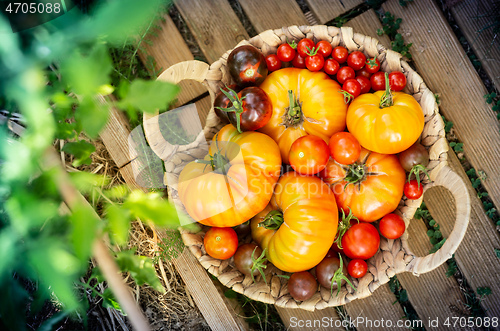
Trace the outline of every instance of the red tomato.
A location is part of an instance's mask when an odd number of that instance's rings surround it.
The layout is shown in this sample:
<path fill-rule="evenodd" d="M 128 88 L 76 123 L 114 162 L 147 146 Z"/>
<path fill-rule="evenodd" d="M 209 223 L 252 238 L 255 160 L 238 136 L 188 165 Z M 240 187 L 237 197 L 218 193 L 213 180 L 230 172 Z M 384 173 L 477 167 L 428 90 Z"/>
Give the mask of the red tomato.
<path fill-rule="evenodd" d="M 347 268 L 349 275 L 353 277 L 354 278 L 360 278 L 367 274 L 368 267 L 366 261 L 359 259 L 352 259 L 348 264 Z"/>
<path fill-rule="evenodd" d="M 374 91 L 386 90 L 385 89 L 385 73 L 380 71 L 373 74 L 370 79 L 371 87 Z"/>
<path fill-rule="evenodd" d="M 360 95 L 361 91 L 361 86 L 359 82 L 355 79 L 349 79 L 344 82 L 342 86 L 342 90 L 349 93 L 351 95 L 349 96 L 348 97 L 348 102 Z"/>
<path fill-rule="evenodd" d="M 316 45 L 317 53 L 323 57 L 324 58 L 328 57 L 332 52 L 332 46 L 328 41 L 322 40 L 323 41 L 319 41 Z"/>
<path fill-rule="evenodd" d="M 344 66 L 346 67 L 341 67 L 337 73 L 337 81 L 341 84 L 343 84 L 346 80 L 355 78 L 355 70 L 348 66 Z"/>
<path fill-rule="evenodd" d="M 292 64 L 294 67 L 303 69 L 306 68 L 305 59 L 305 57 L 303 57 L 297 52 L 295 55 L 294 59 L 292 60 Z"/>
<path fill-rule="evenodd" d="M 369 79 L 364 76 L 358 76 L 354 79 L 356 79 L 360 85 L 361 89 L 361 94 L 367 93 L 369 92 L 371 88 L 371 84 Z"/>
<path fill-rule="evenodd" d="M 348 51 L 345 47 L 341 46 L 338 46 L 333 49 L 332 54 L 333 59 L 334 59 L 340 64 L 341 64 L 347 61 L 348 55 Z"/>
<path fill-rule="evenodd" d="M 312 175 L 317 173 L 325 168 L 330 156 L 330 151 L 325 141 L 319 137 L 311 135 L 306 135 L 296 140 L 291 146 L 289 156 L 290 163 L 294 170 L 299 173 L 305 175 Z"/>
<path fill-rule="evenodd" d="M 305 58 L 307 55 L 307 53 L 311 51 L 315 46 L 315 44 L 311 39 L 307 38 L 304 38 L 300 40 L 297 45 L 297 51 L 301 56 Z"/>
<path fill-rule="evenodd" d="M 367 71 L 367 67 L 366 66 L 361 69 L 357 71 L 356 72 L 356 76 L 362 76 L 368 78 L 369 80 L 372 74 L 371 73 Z"/>
<path fill-rule="evenodd" d="M 355 137 L 351 133 L 347 132 L 338 132 L 333 135 L 330 139 L 329 146 L 331 155 L 335 161 L 341 164 L 348 165 L 353 163 L 359 158 L 361 150 L 361 146 Z"/>
<path fill-rule="evenodd" d="M 338 71 L 340 67 L 339 63 L 335 60 L 331 58 L 325 60 L 324 66 L 323 68 L 325 73 L 326 73 L 329 75 L 335 75 Z"/>
<path fill-rule="evenodd" d="M 325 62 L 323 57 L 321 55 L 317 54 L 314 55 L 306 57 L 305 62 L 307 69 L 314 72 L 316 71 L 320 71 L 323 67 L 324 63 Z"/>
<path fill-rule="evenodd" d="M 378 72 L 380 68 L 380 62 L 374 57 L 375 58 L 371 58 L 366 61 L 366 65 L 365 67 L 367 72 L 371 74 Z"/>
<path fill-rule="evenodd" d="M 405 230 L 405 224 L 403 219 L 399 215 L 392 213 L 385 215 L 380 221 L 379 224 L 379 230 L 382 235 L 388 239 L 396 239 L 402 236 Z"/>
<path fill-rule="evenodd" d="M 418 199 L 422 196 L 423 192 L 423 185 L 422 183 L 418 183 L 417 180 L 413 179 L 408 182 L 405 183 L 404 188 L 404 193 L 407 198 L 411 200 L 414 200 Z"/>
<path fill-rule="evenodd" d="M 366 58 L 366 57 L 362 52 L 358 51 L 353 51 L 355 52 L 350 53 L 347 59 L 347 63 L 349 67 L 353 68 L 355 70 L 359 70 L 365 66 Z"/>
<path fill-rule="evenodd" d="M 294 41 L 291 45 L 287 43 L 282 44 L 278 47 L 277 51 L 277 55 L 280 60 L 284 62 L 288 62 L 293 60 L 297 51 L 295 51 L 296 45 Z"/>
<path fill-rule="evenodd" d="M 403 73 L 399 72 L 395 71 L 397 72 L 391 72 L 389 75 L 389 82 L 391 90 L 398 92 L 399 91 L 403 90 L 406 85 L 407 81 L 405 76 Z"/>
<path fill-rule="evenodd" d="M 280 69 L 282 64 L 281 61 L 276 54 L 271 54 L 265 57 L 265 58 L 267 66 L 269 71 L 274 71 Z"/>
<path fill-rule="evenodd" d="M 342 239 L 342 245 L 344 253 L 346 256 L 352 259 L 359 259 L 366 260 L 375 255 L 379 248 L 380 240 L 379 234 L 376 228 L 370 223 L 361 222 L 350 227 L 344 235 Z"/>
<path fill-rule="evenodd" d="M 204 244 L 207 254 L 214 258 L 224 260 L 231 258 L 235 253 L 238 247 L 238 240 L 237 235 L 234 229 L 229 227 L 222 228 L 216 227 L 212 227 L 206 232 L 204 239 Z"/>

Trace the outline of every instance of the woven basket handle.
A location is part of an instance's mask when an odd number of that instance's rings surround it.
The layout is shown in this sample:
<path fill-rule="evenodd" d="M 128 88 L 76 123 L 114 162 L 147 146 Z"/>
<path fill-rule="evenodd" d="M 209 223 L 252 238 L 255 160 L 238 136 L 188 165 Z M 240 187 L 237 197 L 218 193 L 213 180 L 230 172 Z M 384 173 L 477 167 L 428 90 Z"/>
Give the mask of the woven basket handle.
<path fill-rule="evenodd" d="M 415 275 L 417 275 L 431 271 L 439 266 L 451 257 L 458 247 L 464 236 L 468 226 L 471 210 L 469 193 L 466 185 L 463 179 L 448 166 L 444 166 L 439 172 L 432 185 L 429 185 L 426 189 L 436 186 L 442 186 L 450 191 L 454 197 L 456 206 L 456 219 L 454 228 L 442 247 L 436 252 L 423 257 L 417 257 L 407 265 L 406 270 L 411 272 Z"/>
<path fill-rule="evenodd" d="M 206 85 L 206 79 L 209 68 L 209 64 L 195 60 L 191 60 L 178 63 L 170 67 L 160 74 L 157 80 L 169 82 L 176 84 L 184 80 L 193 80 Z M 162 160 L 166 160 L 176 149 L 177 147 L 170 144 L 163 136 L 160 130 L 158 119 L 158 111 L 154 114 L 144 113 L 143 119 L 145 135 L 149 143 L 151 148 Z M 212 92 L 210 94 L 212 106 L 214 101 L 214 96 Z"/>

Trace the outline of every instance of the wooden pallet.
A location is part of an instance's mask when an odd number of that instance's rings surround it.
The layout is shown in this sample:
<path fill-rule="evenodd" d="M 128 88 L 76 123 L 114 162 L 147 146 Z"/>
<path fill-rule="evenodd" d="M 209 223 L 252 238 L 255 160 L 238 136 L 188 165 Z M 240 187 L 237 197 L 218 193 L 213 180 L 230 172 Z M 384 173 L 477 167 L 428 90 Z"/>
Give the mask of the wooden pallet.
<path fill-rule="evenodd" d="M 439 10 L 431 0 L 420 0 L 410 4 L 407 9 L 400 8 L 397 0 L 390 0 L 382 6 L 403 19 L 402 30 L 406 41 L 414 43 L 412 51 L 417 69 L 434 92 L 440 93 L 442 102 L 441 110 L 444 115 L 455 123 L 456 133 L 463 142 L 466 155 L 477 169 L 484 170 L 489 176 L 484 184 L 498 208 L 500 199 L 500 178 L 498 164 L 500 154 L 498 123 L 492 120 L 492 110 L 486 106 L 482 97 L 485 89 Z M 211 63 L 242 39 L 247 39 L 249 35 L 227 0 L 186 0 L 175 3 L 177 8 L 205 57 Z M 499 264 L 494 255 L 493 248 L 500 248 L 497 234 L 478 201 L 473 199 L 473 224 L 456 256 L 460 267 L 469 282 L 475 289 L 480 286 L 491 286 L 496 296 L 487 297 L 483 304 L 491 316 L 498 316 L 499 290 L 490 275 L 499 273 Z M 241 0 L 241 7 L 257 33 L 282 26 L 308 24 L 312 22 L 325 23 L 361 4 L 362 0 L 328 1 L 322 0 L 306 0 L 311 12 L 303 13 L 295 0 Z M 446 266 L 417 278 L 408 274 L 399 275 L 400 282 L 408 292 L 411 303 L 422 320 L 460 316 L 465 309 L 463 305 L 464 298 L 455 279 L 445 277 Z M 188 286 L 197 305 L 212 329 L 233 329 L 246 327 L 236 315 L 233 308 L 224 300 L 205 272 L 187 251 L 175 262 L 175 266 Z M 154 57 L 158 68 L 165 68 L 177 62 L 193 59 L 191 52 L 170 17 L 166 14 L 152 46 L 146 45 L 147 54 L 140 54 L 144 60 L 149 55 Z M 400 305 L 392 305 L 396 299 L 386 285 L 367 298 L 347 304 L 345 308 L 352 319 L 361 316 L 367 319 L 376 320 L 382 317 L 397 322 L 404 314 Z M 112 156 L 119 166 L 126 165 L 120 170 L 130 187 L 136 187 L 131 167 L 125 155 L 128 151 L 123 144 L 128 134 L 123 118 L 114 113 L 107 129 L 101 136 Z M 446 233 L 453 225 L 454 217 L 453 204 L 443 194 L 431 191 L 424 197 L 429 209 Z M 294 321 L 320 320 L 324 318 L 339 319 L 335 309 L 310 312 L 278 308 L 278 311 L 285 325 L 291 329 L 308 329 L 295 327 Z M 371 9 L 347 23 L 361 33 L 378 38 L 386 45 L 390 44 L 387 37 L 378 37 L 375 32 L 382 26 L 375 13 Z M 210 97 L 199 98 L 207 91 L 200 85 L 190 82 L 183 82 L 179 105 L 199 97 L 196 103 L 200 113 L 207 113 L 210 107 Z M 425 254 L 429 247 L 425 226 L 416 220 L 409 229 L 411 246 L 417 254 Z M 363 325 L 357 325 L 358 330 L 369 330 L 374 328 Z M 451 156 L 452 164 L 455 168 L 461 166 Z M 488 265 L 477 259 L 487 256 Z M 464 98 L 464 90 L 471 94 L 471 98 Z M 444 60 L 440 49 L 447 49 Z M 451 66 L 460 62 L 458 69 Z M 482 238 L 490 238 L 483 243 Z M 322 330 L 315 327 L 309 329 Z M 482 245 L 472 245 L 478 242 Z"/>

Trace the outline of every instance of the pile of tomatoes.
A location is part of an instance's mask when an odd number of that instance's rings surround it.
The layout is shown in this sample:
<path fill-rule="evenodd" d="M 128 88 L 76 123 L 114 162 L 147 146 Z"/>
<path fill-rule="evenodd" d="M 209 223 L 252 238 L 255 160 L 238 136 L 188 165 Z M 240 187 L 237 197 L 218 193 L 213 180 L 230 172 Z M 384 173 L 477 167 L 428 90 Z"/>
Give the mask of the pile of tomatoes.
<path fill-rule="evenodd" d="M 218 259 L 234 259 L 234 265 L 239 271 L 253 278 L 259 275 L 265 280 L 264 270 L 268 261 L 289 274 L 288 288 L 292 297 L 299 301 L 308 299 L 322 286 L 333 292 L 347 282 L 352 287 L 351 278 L 362 278 L 368 271 L 367 261 L 379 251 L 380 235 L 388 239 L 398 239 L 405 231 L 405 223 L 396 210 L 404 194 L 409 199 L 420 199 L 423 192 L 422 178 L 429 162 L 428 150 L 418 142 L 424 123 L 423 113 L 417 101 L 410 95 L 402 92 L 406 85 L 405 75 L 399 72 L 384 73 L 377 58 L 368 58 L 360 51 L 349 52 L 342 46 L 333 47 L 329 42 L 305 38 L 296 43 L 285 43 L 279 46 L 276 54 L 264 55 L 251 45 L 237 47 L 228 57 L 227 66 L 234 83 L 221 89 L 215 100 L 215 111 L 223 122 L 230 122 L 214 138 L 209 153 L 205 158 L 188 164 L 179 176 L 179 196 L 187 211 L 196 221 L 211 227 L 204 236 L 204 246 L 208 255 Z M 252 242 L 239 245 L 250 237 Z"/>

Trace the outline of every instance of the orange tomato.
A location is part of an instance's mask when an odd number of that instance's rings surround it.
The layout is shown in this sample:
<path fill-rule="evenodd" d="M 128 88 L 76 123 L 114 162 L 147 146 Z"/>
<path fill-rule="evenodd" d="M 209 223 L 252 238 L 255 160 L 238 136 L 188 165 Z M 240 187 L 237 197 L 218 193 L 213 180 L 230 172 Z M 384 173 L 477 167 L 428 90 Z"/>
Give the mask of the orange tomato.
<path fill-rule="evenodd" d="M 300 137 L 310 134 L 320 137 L 328 144 L 330 137 L 335 133 L 344 130 L 347 110 L 347 106 L 344 102 L 343 97 L 339 92 L 340 88 L 338 83 L 331 79 L 324 72 L 312 72 L 306 69 L 286 68 L 272 72 L 260 86 L 270 98 L 273 105 L 273 115 L 267 124 L 259 130 L 273 138 L 279 145 L 283 162 L 289 164 L 289 153 L 292 143 Z"/>
<path fill-rule="evenodd" d="M 196 221 L 208 226 L 225 227 L 231 227 L 244 223 L 266 207 L 272 196 L 274 187 L 279 177 L 281 169 L 281 158 L 278 146 L 271 138 L 262 133 L 250 131 L 239 134 L 235 127 L 230 124 L 222 128 L 214 137 L 209 152 L 204 160 L 199 160 L 188 163 L 179 175 L 178 188 L 179 197 L 189 215 Z"/>
<path fill-rule="evenodd" d="M 362 147 L 375 152 L 385 154 L 395 154 L 403 151 L 410 147 L 418 138 L 421 134 L 424 126 L 424 119 L 423 112 L 419 104 L 412 95 L 401 92 L 393 92 L 393 104 L 382 108 L 380 104 L 385 91 L 378 91 L 372 94 L 363 94 L 354 99 L 349 106 L 346 121 L 348 130 L 356 137 Z"/>
<path fill-rule="evenodd" d="M 338 207 L 348 213 L 350 208 L 352 212 L 360 221 L 373 222 L 394 211 L 398 206 L 403 194 L 403 189 L 405 182 L 405 172 L 398 160 L 397 156 L 384 154 L 375 153 L 362 148 L 359 159 L 353 164 L 348 166 L 342 165 L 330 159 L 325 169 L 320 173 L 320 177 L 329 184 L 336 198 Z"/>
<path fill-rule="evenodd" d="M 338 224 L 338 211 L 334 196 L 329 187 L 317 177 L 300 175 L 292 171 L 283 175 L 278 182 L 270 204 L 261 212 L 254 217 L 251 222 L 252 236 L 262 249 L 265 249 L 268 260 L 281 270 L 288 272 L 297 272 L 310 269 L 316 265 L 325 257 L 334 241 Z"/>

